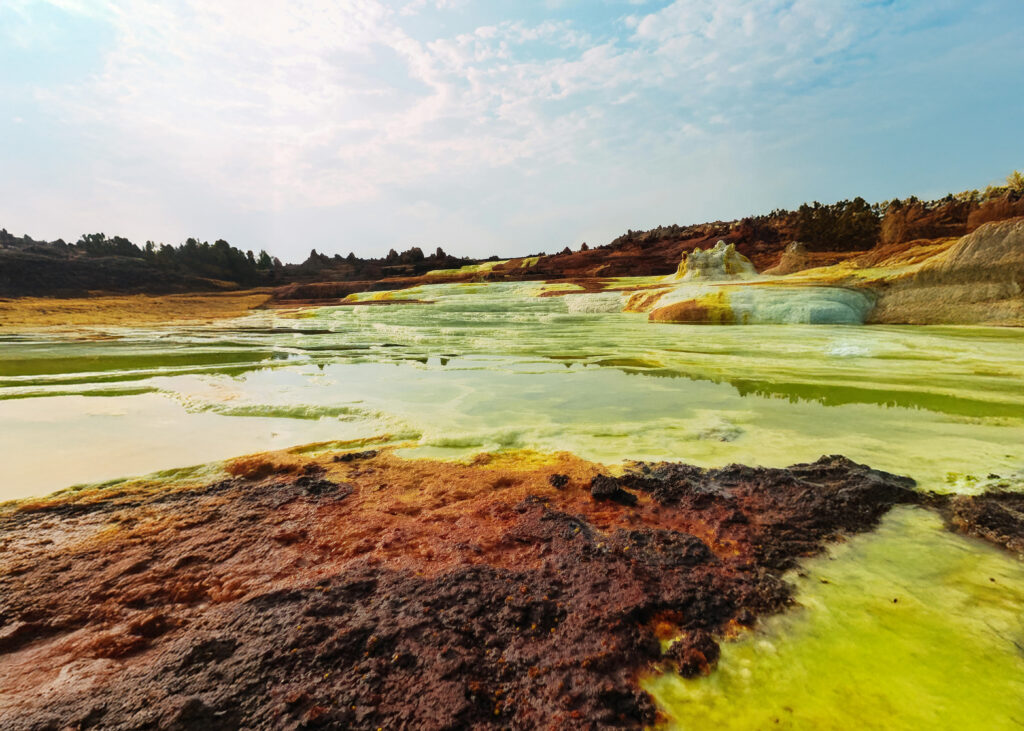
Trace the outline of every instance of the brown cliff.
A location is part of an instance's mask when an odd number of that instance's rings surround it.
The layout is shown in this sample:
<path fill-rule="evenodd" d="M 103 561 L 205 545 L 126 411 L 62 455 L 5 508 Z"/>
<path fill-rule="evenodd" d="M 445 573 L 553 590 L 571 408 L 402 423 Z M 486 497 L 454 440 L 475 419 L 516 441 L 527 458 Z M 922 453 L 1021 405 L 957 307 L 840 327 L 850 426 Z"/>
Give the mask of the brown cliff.
<path fill-rule="evenodd" d="M 880 296 L 871 318 L 873 322 L 919 324 L 963 324 L 1024 325 L 1024 217 L 993 223 L 987 223 L 939 253 L 927 258 L 905 275 L 880 285 Z"/>

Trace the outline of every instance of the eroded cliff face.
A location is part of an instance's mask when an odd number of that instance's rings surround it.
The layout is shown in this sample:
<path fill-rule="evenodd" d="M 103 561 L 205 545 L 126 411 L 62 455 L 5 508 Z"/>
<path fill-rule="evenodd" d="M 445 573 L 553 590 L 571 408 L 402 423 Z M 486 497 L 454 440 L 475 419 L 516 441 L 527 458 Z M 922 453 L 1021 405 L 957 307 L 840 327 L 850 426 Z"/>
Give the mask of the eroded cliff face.
<path fill-rule="evenodd" d="M 967 231 L 973 231 L 986 223 L 1007 220 L 1013 218 L 1024 216 L 1024 194 L 1018 190 L 1017 192 L 1009 192 L 1002 196 L 988 200 L 979 204 L 977 208 L 970 213 L 967 223 Z"/>
<path fill-rule="evenodd" d="M 929 205 L 921 201 L 913 200 L 905 203 L 897 201 L 889 205 L 881 223 L 879 245 L 897 244 L 919 239 L 933 239 L 964 236 L 968 231 L 968 217 L 979 208 L 975 201 L 960 201 L 954 200 L 938 205 Z"/>
<path fill-rule="evenodd" d="M 925 260 L 910 272 L 878 285 L 879 299 L 869 321 L 880 323 L 1024 325 L 1024 217 L 1011 220 L 985 224 L 946 250 Z"/>
<path fill-rule="evenodd" d="M 618 475 L 567 454 L 482 456 L 472 464 L 401 460 L 388 452 L 369 451 L 306 459 L 283 453 L 235 461 L 222 481 L 186 486 L 140 484 L 29 501 L 0 512 L 0 719 L 4 728 L 124 727 L 430 727 L 639 727 L 655 721 L 654 706 L 637 684 L 638 675 L 658 667 L 691 675 L 709 671 L 718 658 L 717 637 L 786 607 L 791 593 L 780 573 L 845 532 L 869 530 L 893 504 L 918 502 L 912 481 L 834 457 L 785 469 L 733 467 L 710 471 L 679 464 L 634 464 Z M 659 640 L 680 639 L 665 652 Z"/>

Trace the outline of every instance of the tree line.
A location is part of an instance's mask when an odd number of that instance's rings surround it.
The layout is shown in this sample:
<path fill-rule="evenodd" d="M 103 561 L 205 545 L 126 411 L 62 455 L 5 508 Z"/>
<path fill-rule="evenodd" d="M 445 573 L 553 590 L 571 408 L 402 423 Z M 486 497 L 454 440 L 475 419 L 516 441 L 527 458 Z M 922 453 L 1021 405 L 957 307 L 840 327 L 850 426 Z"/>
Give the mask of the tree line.
<path fill-rule="evenodd" d="M 123 237 L 117 236 L 111 238 L 102 233 L 83 235 L 73 246 L 91 257 L 122 256 L 144 259 L 160 269 L 179 272 L 206 278 L 234 281 L 243 284 L 251 284 L 264 280 L 271 271 L 282 266 L 281 262 L 262 249 L 256 256 L 252 250 L 242 251 L 221 238 L 213 243 L 190 238 L 178 246 L 159 244 L 149 241 L 141 248 Z"/>

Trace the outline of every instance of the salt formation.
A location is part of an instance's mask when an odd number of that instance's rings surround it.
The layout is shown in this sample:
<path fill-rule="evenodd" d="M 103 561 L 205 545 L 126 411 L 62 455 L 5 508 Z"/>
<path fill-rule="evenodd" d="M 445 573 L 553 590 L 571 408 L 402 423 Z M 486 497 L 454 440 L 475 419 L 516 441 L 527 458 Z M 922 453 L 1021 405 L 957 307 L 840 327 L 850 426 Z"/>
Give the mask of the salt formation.
<path fill-rule="evenodd" d="M 779 261 L 775 266 L 765 270 L 764 274 L 779 275 L 784 275 L 805 270 L 811 267 L 810 259 L 805 245 L 801 242 L 797 241 L 793 241 L 787 245 Z"/>
<path fill-rule="evenodd" d="M 869 292 L 837 287 L 791 287 L 748 285 L 706 285 L 695 284 L 680 286 L 660 299 L 649 315 L 650 321 L 663 322 L 720 324 L 831 324 L 858 325 L 864 323 L 874 304 L 874 298 Z"/>
<path fill-rule="evenodd" d="M 772 285 L 730 283 L 757 278 L 758 272 L 748 258 L 737 252 L 734 245 L 720 241 L 707 252 L 697 248 L 685 256 L 676 273 L 665 280 L 676 285 L 672 290 L 655 299 L 645 300 L 641 311 L 648 310 L 650 321 L 665 322 L 735 324 L 863 324 L 875 303 L 872 293 L 837 287 L 783 287 Z"/>
<path fill-rule="evenodd" d="M 749 259 L 736 251 L 734 244 L 727 244 L 721 240 L 713 248 L 704 251 L 698 247 L 684 257 L 676 273 L 667 278 L 668 281 L 720 281 L 752 278 L 757 276 L 757 271 Z"/>

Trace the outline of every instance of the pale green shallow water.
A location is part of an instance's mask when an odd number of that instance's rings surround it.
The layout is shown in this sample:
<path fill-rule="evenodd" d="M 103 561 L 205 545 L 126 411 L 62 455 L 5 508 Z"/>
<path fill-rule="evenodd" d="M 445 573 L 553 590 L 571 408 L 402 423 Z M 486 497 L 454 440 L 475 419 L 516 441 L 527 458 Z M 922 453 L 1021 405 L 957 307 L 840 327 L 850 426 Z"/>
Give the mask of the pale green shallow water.
<path fill-rule="evenodd" d="M 644 315 L 620 313 L 617 293 L 537 299 L 542 284 L 424 286 L 400 296 L 434 300 L 436 304 L 323 308 L 296 320 L 265 312 L 212 326 L 92 331 L 115 339 L 89 340 L 71 336 L 8 336 L 0 341 L 1 500 L 49 492 L 72 484 L 112 479 L 310 442 L 388 434 L 415 439 L 414 454 L 446 457 L 504 448 L 567 449 L 596 460 L 679 459 L 710 466 L 738 462 L 781 466 L 838 452 L 883 469 L 910 474 L 928 489 L 978 490 L 989 473 L 1009 477 L 1024 471 L 1024 333 L 1006 329 L 825 326 L 691 326 L 648 323 Z"/>
<path fill-rule="evenodd" d="M 43 494 L 71 485 L 177 468 L 268 449 L 386 434 L 412 444 L 408 454 L 457 458 L 495 449 L 568 450 L 609 464 L 629 459 L 677 459 L 713 467 L 731 462 L 782 466 L 835 453 L 916 478 L 924 489 L 972 492 L 998 482 L 1021 490 L 1024 474 L 1024 332 L 1010 329 L 770 325 L 735 327 L 655 325 L 641 315 L 620 313 L 622 298 L 614 293 L 538 299 L 539 283 L 429 286 L 399 295 L 430 300 L 435 304 L 321 308 L 294 319 L 268 311 L 206 327 L 94 330 L 82 333 L 0 337 L 0 500 Z M 900 510 L 874 535 L 858 537 L 804 568 L 809 578 L 799 580 L 802 610 L 769 619 L 752 635 L 726 647 L 719 671 L 707 679 L 686 683 L 671 675 L 650 682 L 653 691 L 682 728 L 1018 728 L 1021 722 L 1024 573 L 1016 560 L 977 542 L 950 535 L 928 513 Z"/>

